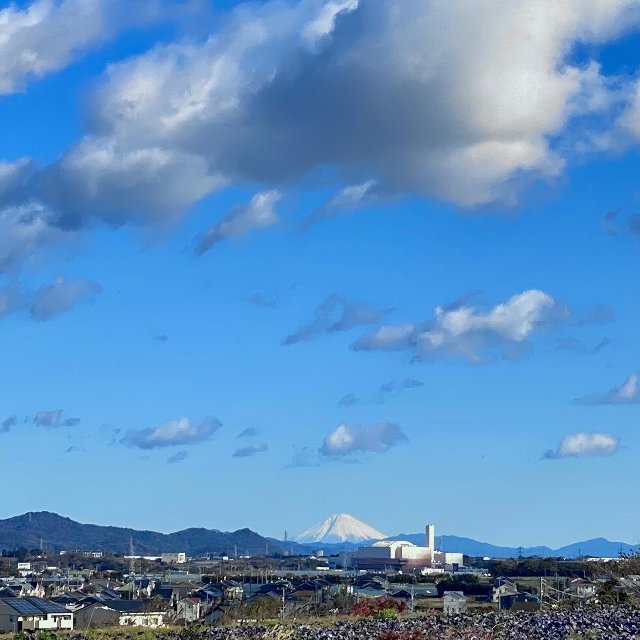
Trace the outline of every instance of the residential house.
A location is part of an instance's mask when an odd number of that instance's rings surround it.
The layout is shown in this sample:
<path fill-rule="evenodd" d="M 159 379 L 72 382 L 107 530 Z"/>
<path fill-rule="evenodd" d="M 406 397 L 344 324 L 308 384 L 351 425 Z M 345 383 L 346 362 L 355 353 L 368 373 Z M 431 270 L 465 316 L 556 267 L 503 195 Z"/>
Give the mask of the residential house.
<path fill-rule="evenodd" d="M 443 599 L 443 611 L 445 615 L 451 615 L 465 612 L 467 609 L 467 600 L 462 591 L 445 591 Z"/>
<path fill-rule="evenodd" d="M 0 631 L 7 632 L 14 632 L 48 630 L 73 630 L 73 616 L 70 611 L 60 604 L 50 601 L 35 597 L 0 598 Z"/>
<path fill-rule="evenodd" d="M 200 619 L 204 613 L 205 608 L 199 598 L 195 597 L 187 597 L 178 601 L 177 606 L 177 618 L 184 621 L 186 623 L 194 622 Z"/>
<path fill-rule="evenodd" d="M 568 588 L 570 593 L 580 598 L 587 599 L 596 595 L 596 585 L 591 581 L 581 578 L 577 578 L 570 581 Z"/>
<path fill-rule="evenodd" d="M 76 630 L 109 625 L 115 625 L 119 624 L 120 612 L 110 608 L 103 602 L 96 601 L 83 605 L 73 611 L 74 621 L 74 627 Z"/>
<path fill-rule="evenodd" d="M 101 605 L 118 612 L 118 624 L 122 626 L 126 626 L 147 627 L 156 628 L 164 625 L 171 612 L 162 604 L 153 600 L 127 600 L 120 599 L 116 600 L 110 600 Z"/>

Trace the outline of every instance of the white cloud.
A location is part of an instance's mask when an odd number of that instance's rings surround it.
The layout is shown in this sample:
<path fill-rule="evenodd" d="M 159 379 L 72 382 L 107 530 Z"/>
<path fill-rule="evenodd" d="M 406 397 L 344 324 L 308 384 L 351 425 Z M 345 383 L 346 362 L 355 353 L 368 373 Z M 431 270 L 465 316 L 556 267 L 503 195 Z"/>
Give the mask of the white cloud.
<path fill-rule="evenodd" d="M 57 165 L 46 175 L 44 193 L 47 200 L 58 213 L 60 225 L 73 228 L 86 224 L 88 214 L 115 226 L 130 221 L 139 224 L 165 224 L 180 218 L 186 208 L 223 184 L 222 177 L 210 172 L 205 158 L 173 148 L 165 148 L 151 143 L 147 146 L 133 146 L 126 140 L 118 140 L 111 137 L 95 137 L 89 136 L 68 151 Z"/>
<path fill-rule="evenodd" d="M 244 235 L 253 230 L 270 227 L 278 224 L 280 220 L 275 210 L 275 206 L 283 196 L 278 190 L 272 190 L 255 194 L 247 205 L 239 206 L 235 208 L 205 233 L 199 240 L 196 251 L 200 255 L 207 252 L 215 243 Z"/>
<path fill-rule="evenodd" d="M 633 373 L 620 385 L 609 390 L 603 393 L 593 392 L 573 401 L 578 404 L 593 405 L 617 405 L 634 404 L 640 402 L 640 375 L 637 373 Z"/>
<path fill-rule="evenodd" d="M 638 79 L 631 90 L 629 99 L 626 108 L 617 120 L 617 125 L 622 132 L 630 135 L 637 140 L 640 140 L 640 79 Z"/>
<path fill-rule="evenodd" d="M 574 43 L 602 44 L 638 27 L 640 12 L 636 0 L 521 0 L 490 0 L 485 2 L 418 0 L 303 0 L 292 2 L 269 1 L 236 6 L 222 26 L 203 41 L 166 44 L 108 67 L 104 82 L 89 102 L 86 135 L 55 163 L 24 183 L 21 206 L 34 201 L 55 212 L 54 224 L 64 229 L 86 226 L 97 220 L 112 224 L 163 224 L 179 219 L 192 204 L 225 185 L 254 184 L 271 193 L 304 177 L 308 186 L 329 169 L 339 183 L 348 185 L 326 206 L 325 215 L 367 201 L 372 189 L 387 194 L 410 192 L 443 199 L 465 206 L 515 202 L 521 187 L 534 179 L 558 177 L 575 151 L 571 123 L 582 117 L 587 130 L 596 119 L 598 135 L 613 127 L 632 140 L 636 100 L 628 79 L 606 79 L 594 60 L 577 67 L 568 57 Z M 138 19 L 129 3 L 116 2 L 121 11 L 102 11 L 103 0 L 38 1 L 35 14 L 12 7 L 5 11 L 4 72 L 7 88 L 26 73 L 44 73 L 105 32 L 103 21 Z M 212 242 L 244 232 L 240 219 L 229 218 L 210 230 Z M 76 6 L 89 14 L 82 29 L 65 19 Z M 35 52 L 31 67 L 13 69 L 25 52 Z M 613 126 L 614 113 L 629 113 Z M 0 209 L 9 204 L 0 195 Z"/>
<path fill-rule="evenodd" d="M 375 200 L 375 190 L 376 182 L 372 180 L 368 180 L 362 183 L 351 185 L 345 187 L 336 193 L 332 198 L 303 220 L 300 227 L 304 230 L 321 220 L 335 217 L 344 212 L 349 212 L 364 206 Z"/>
<path fill-rule="evenodd" d="M 331 34 L 335 28 L 336 20 L 340 14 L 352 12 L 358 8 L 359 4 L 359 0 L 331 0 L 320 6 L 318 13 L 303 27 L 303 37 L 311 44 Z"/>
<path fill-rule="evenodd" d="M 602 433 L 577 433 L 565 436 L 556 450 L 549 450 L 543 455 L 547 459 L 553 459 L 571 457 L 596 456 L 607 456 L 612 455 L 617 452 L 619 445 L 619 440 L 610 434 Z"/>
<path fill-rule="evenodd" d="M 371 324 L 382 318 L 389 310 L 374 310 L 362 304 L 350 302 L 335 293 L 329 296 L 315 309 L 314 318 L 310 323 L 303 325 L 284 339 L 283 344 L 290 345 L 311 339 L 321 334 L 348 331 L 359 326 Z"/>
<path fill-rule="evenodd" d="M 159 447 L 194 444 L 209 439 L 222 425 L 216 418 L 209 418 L 196 423 L 185 417 L 179 419 L 164 423 L 153 429 L 144 429 L 131 431 L 122 441 L 126 444 L 143 449 L 151 449 Z"/>
<path fill-rule="evenodd" d="M 362 426 L 342 424 L 326 436 L 319 452 L 325 456 L 347 456 L 354 453 L 374 452 L 379 453 L 385 452 L 400 442 L 407 439 L 401 428 L 396 424 L 388 422 L 381 422 L 368 426 Z"/>
<path fill-rule="evenodd" d="M 59 275 L 54 284 L 41 287 L 34 296 L 30 308 L 31 317 L 36 320 L 48 320 L 67 311 L 83 300 L 93 300 L 97 294 L 101 293 L 102 289 L 98 284 L 84 278 L 70 281 Z"/>
<path fill-rule="evenodd" d="M 51 223 L 50 211 L 38 203 L 29 203 L 22 205 L 0 208 L 0 273 L 4 273 L 18 269 L 28 261 L 37 263 L 45 246 L 60 242 L 72 235 L 57 228 Z"/>
<path fill-rule="evenodd" d="M 253 179 L 283 180 L 329 163 L 370 180 L 374 174 L 389 188 L 416 190 L 467 205 L 514 197 L 509 182 L 518 172 L 556 176 L 565 162 L 552 149 L 548 138 L 561 132 L 571 116 L 602 108 L 602 98 L 594 99 L 592 93 L 603 93 L 596 67 L 577 68 L 566 63 L 566 53 L 574 41 L 599 42 L 636 23 L 629 13 L 633 0 L 609 2 L 604 10 L 598 0 L 576 0 L 567 3 L 499 0 L 472 6 L 462 0 L 440 3 L 417 0 L 379 0 L 365 3 L 306 0 L 290 5 L 271 3 L 238 10 L 228 26 L 200 46 L 169 46 L 112 68 L 98 111 L 101 121 L 120 139 L 127 135 L 145 142 L 159 140 L 205 154 L 221 174 Z M 309 32 L 317 37 L 332 33 L 308 50 Z"/>
<path fill-rule="evenodd" d="M 268 444 L 263 442 L 249 445 L 235 450 L 232 456 L 238 458 L 251 457 L 257 455 L 257 454 L 266 452 L 268 449 Z"/>
<path fill-rule="evenodd" d="M 433 319 L 423 324 L 406 323 L 395 325 L 384 325 L 363 336 L 352 344 L 354 350 L 389 350 L 407 348 L 414 349 L 417 358 L 427 360 L 443 356 L 460 356 L 473 361 L 480 361 L 490 347 L 524 342 L 545 322 L 552 321 L 554 314 L 563 313 L 555 300 L 547 293 L 537 290 L 527 290 L 510 298 L 505 302 L 484 311 L 474 306 L 464 304 L 435 307 Z"/>
<path fill-rule="evenodd" d="M 157 20 L 160 4 L 152 0 L 68 0 L 36 0 L 22 7 L 14 3 L 0 10 L 0 95 L 22 90 L 29 79 L 42 77 L 67 66 L 79 53 L 112 37 L 119 28 L 146 23 Z"/>

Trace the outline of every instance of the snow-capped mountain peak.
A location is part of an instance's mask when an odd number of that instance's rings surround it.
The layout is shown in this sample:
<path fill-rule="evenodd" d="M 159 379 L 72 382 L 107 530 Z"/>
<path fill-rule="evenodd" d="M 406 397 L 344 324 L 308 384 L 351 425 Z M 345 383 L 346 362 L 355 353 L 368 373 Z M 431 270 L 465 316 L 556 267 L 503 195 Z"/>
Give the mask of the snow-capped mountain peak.
<path fill-rule="evenodd" d="M 295 538 L 296 542 L 304 543 L 319 542 L 330 543 L 353 542 L 355 543 L 367 540 L 380 540 L 386 538 L 387 536 L 369 525 L 348 514 L 332 514 L 319 524 L 304 532 Z"/>

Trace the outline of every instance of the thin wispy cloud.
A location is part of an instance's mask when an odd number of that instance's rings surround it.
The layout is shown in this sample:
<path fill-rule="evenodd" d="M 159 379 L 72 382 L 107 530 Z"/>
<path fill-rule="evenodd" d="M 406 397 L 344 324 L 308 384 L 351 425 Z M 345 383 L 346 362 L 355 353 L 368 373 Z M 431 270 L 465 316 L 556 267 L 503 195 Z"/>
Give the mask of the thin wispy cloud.
<path fill-rule="evenodd" d="M 45 321 L 68 311 L 83 300 L 94 301 L 97 294 L 101 293 L 102 289 L 100 285 L 87 279 L 80 279 L 69 281 L 61 276 L 56 279 L 54 284 L 43 286 L 36 293 L 30 307 L 30 315 L 34 320 Z"/>
<path fill-rule="evenodd" d="M 554 450 L 547 450 L 544 454 L 544 459 L 558 459 L 572 457 L 609 456 L 614 454 L 618 451 L 619 445 L 619 440 L 611 434 L 603 433 L 576 433 L 565 436 L 558 447 Z"/>
<path fill-rule="evenodd" d="M 300 447 L 294 447 L 294 452 L 290 461 L 285 467 L 286 469 L 310 468 L 319 466 L 318 449 L 307 446 Z"/>
<path fill-rule="evenodd" d="M 319 451 L 323 457 L 340 457 L 360 453 L 383 453 L 400 443 L 408 439 L 398 424 L 387 422 L 381 422 L 368 426 L 341 424 L 326 436 Z"/>
<path fill-rule="evenodd" d="M 606 212 L 601 221 L 602 227 L 605 232 L 609 235 L 614 236 L 618 236 L 621 232 L 621 228 L 618 220 L 620 216 L 620 212 L 617 208 Z"/>
<path fill-rule="evenodd" d="M 188 456 L 188 452 L 183 450 L 175 453 L 167 458 L 167 464 L 176 464 L 185 460 Z"/>
<path fill-rule="evenodd" d="M 596 355 L 613 344 L 611 338 L 605 337 L 592 347 L 587 346 L 584 342 L 576 338 L 564 338 L 557 341 L 556 346 L 556 350 L 561 351 L 565 351 L 581 355 L 591 356 Z"/>
<path fill-rule="evenodd" d="M 609 390 L 603 393 L 595 392 L 589 393 L 581 397 L 574 400 L 574 404 L 591 405 L 618 405 L 635 404 L 640 402 L 640 375 L 637 373 L 633 373 L 620 385 Z"/>
<path fill-rule="evenodd" d="M 258 193 L 254 195 L 248 204 L 237 206 L 218 222 L 205 232 L 198 241 L 196 248 L 196 253 L 201 256 L 217 243 L 244 235 L 254 230 L 273 226 L 280 223 L 280 219 L 275 209 L 275 205 L 281 200 L 282 195 L 277 189 Z"/>
<path fill-rule="evenodd" d="M 356 395 L 352 393 L 348 393 L 341 398 L 338 402 L 338 406 L 345 407 L 351 407 L 360 404 L 360 399 Z"/>
<path fill-rule="evenodd" d="M 316 309 L 314 313 L 314 319 L 310 322 L 301 326 L 293 333 L 287 336 L 283 341 L 283 345 L 291 345 L 311 339 L 322 334 L 348 331 L 357 327 L 374 323 L 381 319 L 390 310 L 374 310 L 363 304 L 348 301 L 341 296 L 334 293 L 327 297 Z"/>
<path fill-rule="evenodd" d="M 334 218 L 345 213 L 351 212 L 374 202 L 376 198 L 375 188 L 376 182 L 372 180 L 368 180 L 362 183 L 347 186 L 334 195 L 332 198 L 303 220 L 301 224 L 301 230 L 306 230 L 311 226 L 323 220 Z"/>
<path fill-rule="evenodd" d="M 255 292 L 248 298 L 248 302 L 252 305 L 259 308 L 272 310 L 276 309 L 280 306 L 280 302 L 278 298 L 274 296 L 268 296 L 264 294 L 259 292 Z"/>
<path fill-rule="evenodd" d="M 538 290 L 527 290 L 510 298 L 506 301 L 488 309 L 484 309 L 462 303 L 458 306 L 436 307 L 432 319 L 418 324 L 410 322 L 382 325 L 352 343 L 351 348 L 357 351 L 393 350 L 404 349 L 411 350 L 417 360 L 431 361 L 441 357 L 460 357 L 473 362 L 479 362 L 488 357 L 493 350 L 500 350 L 509 358 L 507 348 L 522 345 L 538 330 L 569 319 L 569 315 L 549 294 Z"/>
<path fill-rule="evenodd" d="M 606 213 L 601 220 L 602 228 L 608 235 L 616 237 L 623 236 L 640 236 L 640 214 L 636 213 L 625 216 L 618 210 L 611 210 Z"/>
<path fill-rule="evenodd" d="M 604 304 L 597 304 L 589 308 L 584 314 L 583 313 L 585 322 L 592 324 L 604 325 L 613 322 L 615 318 L 615 311 L 611 306 Z"/>
<path fill-rule="evenodd" d="M 391 396 L 396 395 L 403 390 L 410 389 L 416 389 L 425 386 L 423 382 L 419 380 L 411 378 L 407 378 L 399 380 L 394 380 L 381 384 L 378 390 L 378 395 L 379 399 L 384 400 Z"/>
<path fill-rule="evenodd" d="M 17 425 L 17 416 L 12 415 L 0 422 L 0 433 L 5 433 L 9 432 L 12 428 Z"/>
<path fill-rule="evenodd" d="M 268 444 L 264 442 L 259 443 L 255 443 L 241 448 L 236 449 L 232 455 L 232 457 L 236 458 L 240 458 L 251 457 L 267 451 L 268 449 Z"/>
<path fill-rule="evenodd" d="M 63 410 L 59 409 L 60 410 L 43 410 L 37 411 L 33 419 L 34 424 L 41 427 L 60 427 Z"/>
<path fill-rule="evenodd" d="M 185 417 L 170 421 L 162 424 L 157 427 L 130 431 L 121 442 L 142 449 L 151 449 L 169 446 L 191 445 L 208 440 L 222 425 L 216 418 L 207 418 L 197 422 Z"/>
<path fill-rule="evenodd" d="M 250 427 L 243 430 L 236 436 L 236 439 L 247 438 L 255 437 L 255 436 L 259 435 L 259 431 L 255 428 Z"/>
<path fill-rule="evenodd" d="M 81 421 L 81 419 L 77 417 L 71 417 L 73 418 L 68 418 L 64 420 L 63 419 L 62 426 L 69 427 L 73 427 L 78 425 Z"/>

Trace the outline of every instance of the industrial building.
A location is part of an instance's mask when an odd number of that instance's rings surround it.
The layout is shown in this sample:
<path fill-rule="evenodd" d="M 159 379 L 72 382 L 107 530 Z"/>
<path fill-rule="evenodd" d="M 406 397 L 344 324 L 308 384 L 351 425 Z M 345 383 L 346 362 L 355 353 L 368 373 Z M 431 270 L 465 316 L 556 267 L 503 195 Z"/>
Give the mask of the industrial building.
<path fill-rule="evenodd" d="M 425 527 L 425 546 L 419 546 L 407 541 L 397 540 L 385 540 L 377 542 L 370 546 L 359 548 L 354 559 L 355 567 L 359 569 L 406 571 L 431 568 L 433 569 L 456 570 L 464 565 L 462 553 L 456 553 L 437 551 L 435 547 L 435 525 L 430 524 Z"/>

